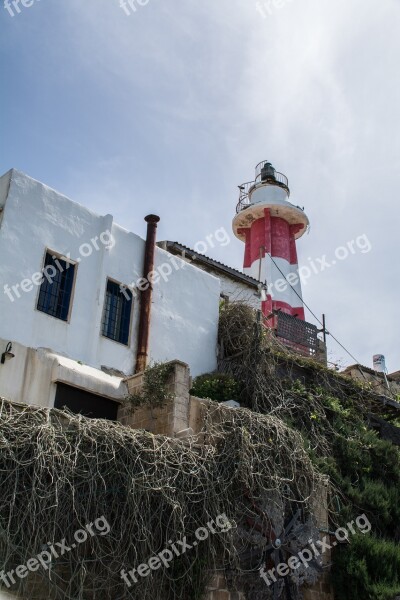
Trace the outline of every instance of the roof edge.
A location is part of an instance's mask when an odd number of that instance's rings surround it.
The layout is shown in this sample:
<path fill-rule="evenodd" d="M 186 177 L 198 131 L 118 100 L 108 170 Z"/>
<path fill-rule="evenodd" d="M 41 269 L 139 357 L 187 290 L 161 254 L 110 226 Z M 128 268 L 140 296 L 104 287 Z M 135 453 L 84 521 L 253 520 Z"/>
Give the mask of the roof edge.
<path fill-rule="evenodd" d="M 252 287 L 257 290 L 258 290 L 265 285 L 260 281 L 255 279 L 250 276 L 245 274 L 234 268 L 224 264 L 203 254 L 197 252 L 193 249 L 175 241 L 165 240 L 156 243 L 159 247 L 172 253 L 172 249 L 181 253 L 184 252 L 190 254 L 192 259 L 199 263 L 214 268 L 215 270 L 225 274 Z"/>

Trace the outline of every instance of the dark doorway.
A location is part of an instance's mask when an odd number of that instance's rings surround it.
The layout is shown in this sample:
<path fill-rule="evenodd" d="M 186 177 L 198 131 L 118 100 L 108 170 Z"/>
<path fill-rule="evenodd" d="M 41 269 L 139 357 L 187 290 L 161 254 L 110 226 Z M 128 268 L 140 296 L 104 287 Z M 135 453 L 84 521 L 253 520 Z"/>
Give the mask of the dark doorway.
<path fill-rule="evenodd" d="M 118 403 L 95 394 L 61 383 L 57 383 L 57 388 L 54 407 L 61 409 L 66 407 L 72 412 L 81 414 L 90 418 L 99 418 L 117 421 Z"/>

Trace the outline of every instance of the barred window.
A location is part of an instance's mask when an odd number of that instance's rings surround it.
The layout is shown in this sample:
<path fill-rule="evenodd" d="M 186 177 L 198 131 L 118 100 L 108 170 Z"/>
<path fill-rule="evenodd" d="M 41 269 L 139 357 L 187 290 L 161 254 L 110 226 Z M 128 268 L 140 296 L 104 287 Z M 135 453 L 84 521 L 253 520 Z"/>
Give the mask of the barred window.
<path fill-rule="evenodd" d="M 132 294 L 130 290 L 110 280 L 107 280 L 106 294 L 102 328 L 103 335 L 115 341 L 128 345 L 131 315 L 132 301 Z"/>
<path fill-rule="evenodd" d="M 37 305 L 37 309 L 49 315 L 67 322 L 69 314 L 75 271 L 75 265 L 53 255 L 53 253 L 46 252 L 44 267 L 43 272 L 44 277 L 40 287 L 39 295 Z"/>

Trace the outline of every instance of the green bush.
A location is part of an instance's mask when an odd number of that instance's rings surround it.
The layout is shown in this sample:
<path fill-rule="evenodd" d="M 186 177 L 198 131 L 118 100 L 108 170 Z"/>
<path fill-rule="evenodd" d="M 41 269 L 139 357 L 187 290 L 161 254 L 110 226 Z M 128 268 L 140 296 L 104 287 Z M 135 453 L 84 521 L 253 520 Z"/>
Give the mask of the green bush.
<path fill-rule="evenodd" d="M 393 600 L 396 594 L 400 594 L 400 548 L 397 544 L 377 538 L 371 534 L 358 535 L 351 538 L 351 544 L 336 550 L 332 575 L 337 597 L 341 600 Z"/>
<path fill-rule="evenodd" d="M 139 392 L 133 393 L 125 399 L 133 411 L 142 406 L 147 406 L 150 408 L 160 408 L 175 397 L 168 391 L 168 382 L 169 378 L 173 372 L 174 368 L 173 363 L 155 363 L 151 366 L 148 366 L 144 373 L 142 387 Z"/>
<path fill-rule="evenodd" d="M 239 385 L 233 377 L 222 373 L 209 373 L 196 377 L 193 382 L 193 385 L 190 391 L 191 394 L 200 398 L 207 398 L 216 401 L 223 402 L 221 401 L 234 400 L 239 401 L 240 395 Z"/>

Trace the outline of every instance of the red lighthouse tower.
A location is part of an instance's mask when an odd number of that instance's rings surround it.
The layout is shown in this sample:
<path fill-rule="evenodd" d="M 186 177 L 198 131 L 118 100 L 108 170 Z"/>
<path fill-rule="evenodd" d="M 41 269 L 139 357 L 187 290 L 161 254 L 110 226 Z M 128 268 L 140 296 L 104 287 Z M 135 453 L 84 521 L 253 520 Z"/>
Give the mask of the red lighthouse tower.
<path fill-rule="evenodd" d="M 255 180 L 239 186 L 240 196 L 233 224 L 233 230 L 236 237 L 245 242 L 245 252 L 243 269 L 245 273 L 266 284 L 267 294 L 262 303 L 262 310 L 270 327 L 276 326 L 274 316 L 278 311 L 305 321 L 300 278 L 298 272 L 298 264 L 296 242 L 305 232 L 309 224 L 308 218 L 302 209 L 289 202 L 290 193 L 287 176 L 277 172 L 269 162 L 263 161 L 256 166 Z"/>

